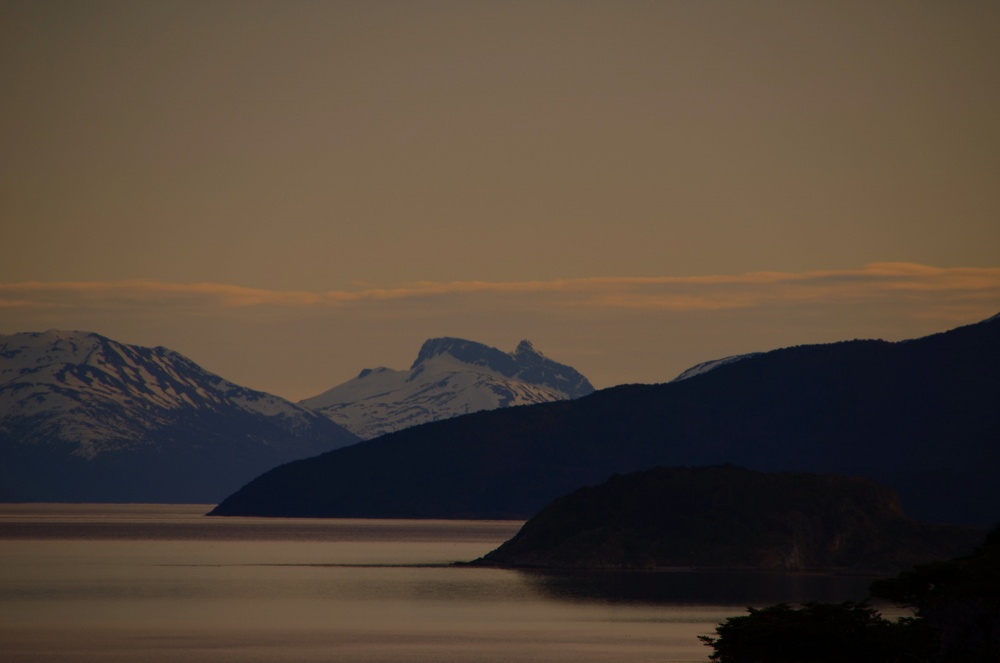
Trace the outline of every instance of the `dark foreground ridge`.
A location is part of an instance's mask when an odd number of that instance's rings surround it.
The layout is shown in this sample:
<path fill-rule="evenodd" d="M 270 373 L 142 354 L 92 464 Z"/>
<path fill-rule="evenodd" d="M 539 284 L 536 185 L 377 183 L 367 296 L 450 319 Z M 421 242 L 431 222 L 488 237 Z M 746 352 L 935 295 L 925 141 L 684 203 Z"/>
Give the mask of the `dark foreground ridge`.
<path fill-rule="evenodd" d="M 1000 661 L 1000 527 L 994 527 L 980 546 L 968 556 L 920 565 L 893 578 L 877 581 L 870 586 L 870 596 L 913 610 L 913 615 L 889 621 L 868 603 L 808 603 L 797 609 L 783 603 L 760 609 L 749 606 L 747 615 L 731 617 L 717 627 L 715 636 L 698 636 L 701 641 L 714 649 L 709 659 L 723 663 L 766 661 L 770 663 L 799 663 L 806 660 L 815 663 L 878 663 L 910 661 L 916 663 L 986 663 Z"/>
<path fill-rule="evenodd" d="M 920 521 L 990 525 L 1000 518 L 1000 482 L 996 482 L 1000 400 L 1000 317 L 905 343 L 855 341 L 788 348 L 751 356 L 679 382 L 656 385 L 629 385 L 603 390 L 580 399 L 473 414 L 408 429 L 306 460 L 287 464 L 262 475 L 218 505 L 214 515 L 441 518 L 528 518 L 557 497 L 612 476 L 662 466 L 701 466 L 731 464 L 761 471 L 792 470 L 865 477 L 889 486 L 899 494 L 905 512 Z"/>
<path fill-rule="evenodd" d="M 921 563 L 968 553 L 982 539 L 982 530 L 957 526 L 928 526 L 906 518 L 893 491 L 867 480 L 796 472 L 762 473 L 729 466 L 698 468 L 661 468 L 612 478 L 602 485 L 581 489 L 555 501 L 526 523 L 516 536 L 474 564 L 522 568 L 559 569 L 617 569 L 708 568 L 869 573 L 893 572 Z"/>

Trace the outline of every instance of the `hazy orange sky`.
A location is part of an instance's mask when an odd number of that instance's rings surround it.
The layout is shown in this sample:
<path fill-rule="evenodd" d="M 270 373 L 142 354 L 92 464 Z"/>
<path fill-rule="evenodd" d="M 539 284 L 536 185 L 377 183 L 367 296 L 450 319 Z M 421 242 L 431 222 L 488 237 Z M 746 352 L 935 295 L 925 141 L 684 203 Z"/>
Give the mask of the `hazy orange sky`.
<path fill-rule="evenodd" d="M 281 1 L 0 1 L 0 334 L 54 328 L 93 330 L 124 342 L 171 347 L 232 381 L 295 399 L 312 396 L 374 365 L 406 368 L 428 336 L 457 335 L 511 350 L 522 338 L 587 375 L 597 385 L 665 381 L 700 360 L 788 345 L 863 337 L 902 339 L 972 323 L 1000 310 L 1000 2 L 667 2 Z"/>

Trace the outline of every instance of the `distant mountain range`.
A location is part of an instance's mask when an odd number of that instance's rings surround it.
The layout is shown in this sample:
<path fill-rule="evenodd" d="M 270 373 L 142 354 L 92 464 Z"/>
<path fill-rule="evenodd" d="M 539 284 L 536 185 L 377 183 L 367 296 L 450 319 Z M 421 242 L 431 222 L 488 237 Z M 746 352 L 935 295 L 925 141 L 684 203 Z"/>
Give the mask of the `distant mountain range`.
<path fill-rule="evenodd" d="M 435 338 L 425 342 L 409 370 L 395 370 L 383 367 L 363 370 L 357 377 L 314 397 L 301 401 L 300 405 L 317 411 L 364 439 L 371 438 L 413 426 L 478 411 L 577 398 L 595 391 L 589 381 L 575 369 L 549 359 L 535 349 L 529 341 L 521 341 L 513 353 L 507 353 L 480 343 L 456 338 Z"/>
<path fill-rule="evenodd" d="M 620 569 L 701 568 L 846 571 L 854 573 L 891 573 L 923 563 L 970 553 L 984 536 L 982 530 L 951 525 L 924 525 L 906 517 L 894 492 L 869 480 L 798 472 L 764 473 L 728 466 L 692 468 L 660 468 L 614 477 L 599 486 L 582 488 L 553 502 L 529 520 L 513 538 L 474 563 L 507 567 L 561 569 Z"/>
<path fill-rule="evenodd" d="M 626 385 L 603 390 L 579 399 L 477 413 L 413 427 L 269 471 L 226 499 L 212 512 L 216 515 L 527 518 L 560 495 L 606 480 L 612 473 L 627 473 L 659 466 L 701 466 L 727 463 L 762 471 L 792 470 L 867 477 L 896 489 L 908 514 L 922 521 L 986 525 L 1000 518 L 1000 350 L 999 317 L 920 339 L 895 343 L 873 340 L 792 347 L 716 363 L 680 381 L 657 385 Z"/>
<path fill-rule="evenodd" d="M 512 354 L 459 338 L 439 338 L 426 341 L 409 371 L 366 369 L 357 378 L 299 404 L 230 383 L 171 350 L 123 344 L 90 332 L 54 331 L 0 336 L 0 501 L 191 502 L 215 503 L 260 473 L 288 461 L 313 456 L 389 431 L 481 410 L 575 398 L 593 392 L 591 384 L 576 370 L 548 359 L 523 340 Z"/>
<path fill-rule="evenodd" d="M 280 398 L 230 383 L 171 350 L 122 344 L 94 333 L 50 331 L 0 336 L 0 501 L 18 501 L 214 503 L 271 467 L 357 442 L 358 437 L 315 412 Z"/>

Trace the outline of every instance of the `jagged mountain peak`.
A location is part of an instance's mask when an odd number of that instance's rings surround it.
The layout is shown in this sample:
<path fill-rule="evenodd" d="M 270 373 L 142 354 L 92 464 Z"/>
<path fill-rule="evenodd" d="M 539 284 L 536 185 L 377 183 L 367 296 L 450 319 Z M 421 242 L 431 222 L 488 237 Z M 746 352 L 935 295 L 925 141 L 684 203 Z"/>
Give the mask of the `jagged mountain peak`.
<path fill-rule="evenodd" d="M 586 378 L 575 369 L 547 358 L 528 340 L 522 340 L 513 352 L 509 353 L 481 343 L 453 337 L 443 337 L 426 340 L 411 367 L 411 371 L 418 371 L 427 362 L 436 357 L 448 355 L 466 365 L 487 369 L 507 378 L 517 379 L 551 389 L 561 393 L 568 398 L 576 398 L 593 392 L 594 388 Z"/>
<path fill-rule="evenodd" d="M 541 352 L 535 349 L 531 341 L 525 339 L 520 341 L 513 354 L 516 356 L 527 355 L 533 355 L 544 356 Z"/>
<path fill-rule="evenodd" d="M 462 362 L 474 365 L 489 365 L 510 356 L 497 349 L 474 341 L 453 337 L 440 337 L 429 339 L 423 343 L 414 362 L 411 366 L 411 370 L 431 359 L 444 354 L 448 354 Z"/>
<path fill-rule="evenodd" d="M 574 398 L 591 393 L 594 389 L 587 379 L 573 368 L 548 359 L 534 348 L 530 341 L 521 340 L 514 352 L 508 353 L 482 343 L 454 337 L 439 337 L 425 340 L 408 372 L 384 368 L 366 369 L 353 379 L 312 398 L 303 400 L 300 404 L 314 409 L 362 437 L 368 438 L 419 424 L 482 410 Z"/>
<path fill-rule="evenodd" d="M 448 354 L 466 363 L 485 366 L 506 365 L 511 359 L 515 363 L 532 358 L 545 358 L 544 354 L 536 349 L 531 341 L 526 339 L 521 340 L 513 352 L 507 353 L 485 344 L 455 337 L 441 337 L 429 339 L 424 342 L 411 369 L 432 358 L 444 354 Z"/>

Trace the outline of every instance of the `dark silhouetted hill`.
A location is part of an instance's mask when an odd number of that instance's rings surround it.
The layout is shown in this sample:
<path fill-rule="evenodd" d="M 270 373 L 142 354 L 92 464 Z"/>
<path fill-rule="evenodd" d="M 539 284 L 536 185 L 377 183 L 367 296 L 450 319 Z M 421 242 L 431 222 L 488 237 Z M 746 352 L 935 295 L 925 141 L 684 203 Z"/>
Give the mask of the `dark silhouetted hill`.
<path fill-rule="evenodd" d="M 527 518 L 560 495 L 604 481 L 614 473 L 628 473 L 660 466 L 698 466 L 731 464 L 762 471 L 792 470 L 872 478 L 896 490 L 907 513 L 921 521 L 988 525 L 1000 518 L 1000 333 L 1000 316 L 987 321 L 919 339 L 895 343 L 873 340 L 793 347 L 750 356 L 678 382 L 655 385 L 629 385 L 603 390 L 576 400 L 477 413 L 408 429 L 313 458 L 272 469 L 223 501 L 212 513 L 220 515 L 482 518 Z"/>
<path fill-rule="evenodd" d="M 959 526 L 925 525 L 906 518 L 893 491 L 867 480 L 797 472 L 761 473 L 730 466 L 695 468 L 660 468 L 613 478 L 600 486 L 583 488 L 552 503 L 528 521 L 514 537 L 476 563 L 523 568 L 570 569 L 652 569 L 676 567 L 781 570 L 831 570 L 872 573 L 894 571 L 920 563 L 967 553 L 982 539 L 983 531 Z"/>

